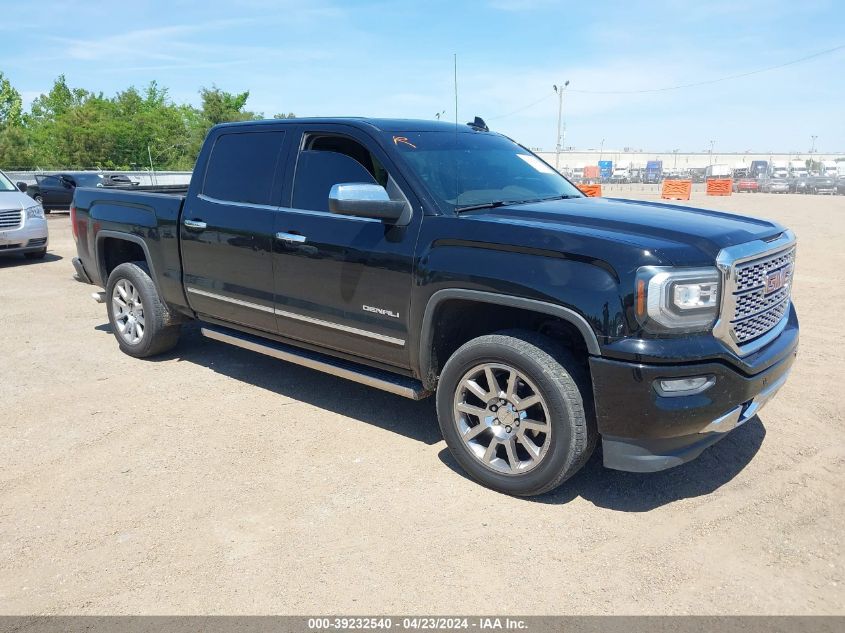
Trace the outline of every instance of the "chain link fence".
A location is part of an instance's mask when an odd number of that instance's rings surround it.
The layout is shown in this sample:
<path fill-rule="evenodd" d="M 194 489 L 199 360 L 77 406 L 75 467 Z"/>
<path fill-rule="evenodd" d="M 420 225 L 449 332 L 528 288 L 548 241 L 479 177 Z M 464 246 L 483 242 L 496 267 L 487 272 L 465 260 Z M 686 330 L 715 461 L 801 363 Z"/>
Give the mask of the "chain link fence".
<path fill-rule="evenodd" d="M 34 171 L 29 170 L 25 171 L 3 171 L 14 183 L 20 181 L 30 184 L 36 184 L 36 175 L 68 173 L 69 174 L 79 173 L 102 174 L 119 174 L 128 176 L 131 180 L 136 181 L 141 185 L 185 185 L 189 183 L 192 172 L 188 171 L 158 171 L 154 172 L 146 171 L 102 171 L 54 170 Z"/>

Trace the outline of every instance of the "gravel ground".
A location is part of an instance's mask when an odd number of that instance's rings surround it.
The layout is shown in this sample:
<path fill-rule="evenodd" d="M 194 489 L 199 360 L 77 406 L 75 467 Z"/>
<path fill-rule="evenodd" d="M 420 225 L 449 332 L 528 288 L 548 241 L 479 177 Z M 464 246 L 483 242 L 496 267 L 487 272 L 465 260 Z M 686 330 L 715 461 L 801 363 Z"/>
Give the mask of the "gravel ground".
<path fill-rule="evenodd" d="M 73 246 L 66 214 L 50 216 L 51 248 L 45 261 L 0 260 L 0 600 L 3 614 L 485 613 L 508 614 L 844 614 L 843 407 L 838 395 L 845 369 L 841 316 L 845 310 L 845 198 L 745 194 L 712 199 L 696 194 L 691 203 L 773 218 L 795 229 L 800 241 L 794 296 L 803 325 L 801 351 L 790 381 L 762 413 L 692 463 L 663 473 L 640 475 L 604 470 L 597 459 L 557 491 L 535 500 L 513 499 L 482 488 L 459 473 L 438 433 L 432 400 L 413 402 L 204 339 L 191 327 L 175 351 L 157 360 L 138 361 L 118 352 L 103 308 L 88 297 L 93 289 L 71 280 Z"/>

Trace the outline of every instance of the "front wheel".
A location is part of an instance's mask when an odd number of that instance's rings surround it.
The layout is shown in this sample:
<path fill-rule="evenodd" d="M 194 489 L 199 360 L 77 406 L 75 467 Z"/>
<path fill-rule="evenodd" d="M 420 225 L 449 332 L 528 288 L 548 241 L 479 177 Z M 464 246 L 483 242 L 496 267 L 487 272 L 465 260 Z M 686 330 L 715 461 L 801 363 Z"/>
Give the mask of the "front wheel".
<path fill-rule="evenodd" d="M 44 208 L 43 202 L 43 198 L 40 194 L 36 194 L 33 199 L 39 204 L 42 205 L 43 210 L 45 214 L 50 214 L 52 210 L 45 207 Z"/>
<path fill-rule="evenodd" d="M 133 262 L 118 265 L 109 275 L 106 291 L 108 316 L 114 334 L 122 351 L 131 356 L 142 358 L 162 353 L 174 347 L 178 341 L 181 326 L 172 323 L 172 318 L 167 308 L 160 298 L 144 262 Z"/>
<path fill-rule="evenodd" d="M 446 363 L 437 388 L 437 410 L 441 431 L 453 456 L 471 477 L 486 486 L 507 494 L 522 496 L 538 495 L 555 488 L 578 471 L 592 454 L 597 438 L 592 413 L 589 383 L 585 369 L 569 351 L 546 337 L 528 331 L 507 331 L 477 338 L 460 347 Z"/>

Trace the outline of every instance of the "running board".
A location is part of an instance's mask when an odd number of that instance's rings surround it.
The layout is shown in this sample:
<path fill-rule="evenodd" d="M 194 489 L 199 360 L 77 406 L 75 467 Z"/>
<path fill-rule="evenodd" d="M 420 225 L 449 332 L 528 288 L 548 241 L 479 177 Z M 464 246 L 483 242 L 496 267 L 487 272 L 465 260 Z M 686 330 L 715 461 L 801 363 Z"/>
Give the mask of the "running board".
<path fill-rule="evenodd" d="M 418 380 L 321 354 L 305 350 L 231 330 L 220 329 L 205 325 L 200 328 L 202 336 L 302 366 L 356 382 L 414 400 L 420 400 L 430 395 Z"/>

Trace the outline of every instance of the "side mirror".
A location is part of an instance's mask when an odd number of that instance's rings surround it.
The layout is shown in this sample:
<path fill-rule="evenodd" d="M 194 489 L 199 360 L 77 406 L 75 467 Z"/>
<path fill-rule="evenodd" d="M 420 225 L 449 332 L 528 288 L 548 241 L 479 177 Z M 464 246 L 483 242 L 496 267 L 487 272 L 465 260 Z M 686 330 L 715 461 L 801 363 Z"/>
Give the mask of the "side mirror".
<path fill-rule="evenodd" d="M 26 183 L 22 181 L 17 181 L 16 185 L 19 191 L 25 193 L 27 192 L 28 187 L 27 183 Z"/>
<path fill-rule="evenodd" d="M 380 219 L 386 222 L 394 222 L 400 219 L 407 204 L 403 201 L 391 200 L 385 188 L 379 185 L 363 183 L 344 183 L 332 185 L 329 195 L 329 209 L 332 213 Z"/>

